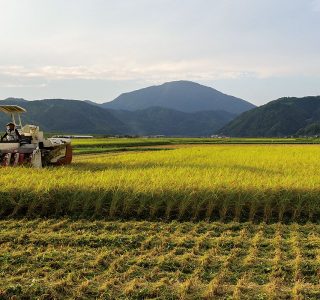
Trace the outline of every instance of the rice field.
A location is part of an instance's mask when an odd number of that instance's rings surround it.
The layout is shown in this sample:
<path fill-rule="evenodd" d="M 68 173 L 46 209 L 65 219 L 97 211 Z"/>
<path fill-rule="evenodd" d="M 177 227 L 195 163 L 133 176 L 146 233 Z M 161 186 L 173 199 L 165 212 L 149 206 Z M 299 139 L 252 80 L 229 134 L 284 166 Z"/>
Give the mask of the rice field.
<path fill-rule="evenodd" d="M 81 218 L 166 220 L 196 221 L 201 220 L 269 222 L 303 222 L 319 220 L 320 212 L 320 174 L 319 145 L 190 145 L 186 146 L 159 147 L 153 151 L 142 151 L 84 155 L 76 156 L 72 165 L 61 168 L 47 168 L 40 170 L 25 168 L 1 168 L 0 186 L 4 187 L 0 190 L 0 217 L 60 217 L 65 216 Z"/>
<path fill-rule="evenodd" d="M 123 139 L 110 141 L 93 139 L 74 141 L 77 154 L 72 165 L 59 168 L 46 168 L 39 170 L 23 167 L 0 169 L 0 299 L 298 299 L 320 299 L 320 146 L 316 144 L 216 144 L 208 143 L 202 144 L 203 140 L 173 141 L 153 139 L 148 145 L 145 140 Z"/>

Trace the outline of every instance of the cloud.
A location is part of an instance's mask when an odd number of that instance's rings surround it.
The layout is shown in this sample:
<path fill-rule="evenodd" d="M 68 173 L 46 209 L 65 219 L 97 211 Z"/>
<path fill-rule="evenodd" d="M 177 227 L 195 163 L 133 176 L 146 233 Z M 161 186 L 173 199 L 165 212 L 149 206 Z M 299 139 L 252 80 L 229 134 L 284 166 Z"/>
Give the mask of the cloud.
<path fill-rule="evenodd" d="M 191 62 L 181 61 L 179 62 L 168 62 L 146 65 L 141 65 L 133 63 L 122 66 L 111 68 L 106 68 L 99 66 L 49 66 L 36 67 L 12 66 L 0 66 L 0 75 L 13 78 L 11 79 L 20 78 L 30 79 L 33 78 L 42 78 L 46 80 L 76 79 L 107 80 L 130 80 L 145 79 L 158 81 L 164 79 L 182 79 L 186 77 L 192 77 L 195 79 L 211 79 L 234 78 L 246 76 L 251 72 L 229 69 L 224 69 L 220 67 L 216 67 L 211 63 L 207 61 L 197 61 Z"/>
<path fill-rule="evenodd" d="M 0 87 L 3 88 L 11 88 L 9 89 L 14 88 L 43 88 L 47 86 L 48 85 L 44 83 L 36 84 L 23 84 L 7 83 L 0 83 Z"/>
<path fill-rule="evenodd" d="M 50 65 L 34 67 L 30 67 L 14 65 L 8 66 L 0 66 L 0 84 L 6 81 L 10 81 L 9 85 L 16 81 L 26 81 L 37 80 L 36 87 L 45 83 L 37 83 L 40 79 L 45 82 L 55 80 L 83 79 L 92 80 L 110 80 L 117 81 L 140 80 L 156 83 L 171 80 L 179 80 L 183 79 L 194 80 L 209 80 L 234 79 L 246 77 L 265 78 L 271 76 L 278 76 L 282 74 L 288 74 L 298 70 L 298 66 L 294 70 L 294 66 L 287 67 L 283 66 L 256 65 L 253 62 L 252 66 L 245 64 L 230 62 L 227 66 L 224 62 L 220 62 L 208 59 L 199 60 L 179 61 L 168 61 L 146 64 L 129 61 L 119 61 L 114 63 L 107 67 L 95 65 L 87 66 L 57 66 Z"/>

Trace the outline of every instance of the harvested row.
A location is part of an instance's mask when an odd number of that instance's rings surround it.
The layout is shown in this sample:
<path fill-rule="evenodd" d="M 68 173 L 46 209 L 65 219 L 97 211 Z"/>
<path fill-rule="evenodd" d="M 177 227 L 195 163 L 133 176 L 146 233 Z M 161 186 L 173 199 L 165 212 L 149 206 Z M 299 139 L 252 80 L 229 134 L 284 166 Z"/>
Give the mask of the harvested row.
<path fill-rule="evenodd" d="M 36 219 L 31 221 L 23 220 L 0 221 L 0 297 L 6 299 L 17 295 L 22 298 L 58 299 L 63 298 L 144 299 L 319 299 L 320 295 L 319 259 L 320 243 L 320 225 L 310 224 L 301 225 L 297 224 L 286 225 L 279 223 L 269 225 L 265 223 L 257 225 L 250 223 L 201 223 L 176 222 L 168 223 L 143 221 L 117 222 L 53 219 L 46 220 Z"/>
<path fill-rule="evenodd" d="M 76 157 L 74 164 L 64 168 L 36 170 L 25 168 L 9 168 L 1 170 L 0 184 L 3 188 L 0 192 L 0 217 L 59 217 L 64 216 L 82 218 L 160 220 L 202 220 L 270 222 L 317 222 L 320 218 L 320 174 L 319 145 L 216 145 L 156 151 L 114 154 L 84 155 Z"/>

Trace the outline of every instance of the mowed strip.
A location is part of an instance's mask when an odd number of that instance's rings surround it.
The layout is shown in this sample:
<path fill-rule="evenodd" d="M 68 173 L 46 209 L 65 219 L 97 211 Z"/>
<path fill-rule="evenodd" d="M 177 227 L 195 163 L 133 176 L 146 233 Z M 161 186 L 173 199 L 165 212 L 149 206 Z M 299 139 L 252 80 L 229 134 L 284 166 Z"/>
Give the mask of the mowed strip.
<path fill-rule="evenodd" d="M 5 299 L 15 296 L 26 298 L 60 299 L 65 298 L 143 299 L 316 299 L 320 297 L 319 273 L 320 265 L 320 225 L 310 224 L 301 225 L 297 224 L 286 225 L 279 223 L 270 225 L 263 223 L 258 224 L 246 223 L 170 222 L 172 223 L 142 221 L 116 222 L 61 219 L 52 219 L 46 220 L 36 219 L 34 220 L 14 220 L 0 221 L 0 297 Z"/>

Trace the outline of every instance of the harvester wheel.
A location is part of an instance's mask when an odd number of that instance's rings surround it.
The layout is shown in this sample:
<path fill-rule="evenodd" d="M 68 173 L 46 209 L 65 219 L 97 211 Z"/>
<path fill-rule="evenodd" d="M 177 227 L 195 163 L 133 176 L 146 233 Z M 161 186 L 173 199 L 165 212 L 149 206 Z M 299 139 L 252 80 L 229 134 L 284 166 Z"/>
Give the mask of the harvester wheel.
<path fill-rule="evenodd" d="M 7 155 L 6 153 L 3 159 L 3 166 L 9 166 L 10 164 L 12 154 L 11 153 L 7 153 Z"/>
<path fill-rule="evenodd" d="M 19 153 L 15 153 L 14 156 L 13 166 L 17 166 L 19 161 Z"/>
<path fill-rule="evenodd" d="M 25 155 L 22 153 L 20 153 L 19 156 L 19 162 L 18 160 L 20 166 L 21 165 L 25 162 L 24 161 Z"/>

